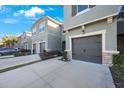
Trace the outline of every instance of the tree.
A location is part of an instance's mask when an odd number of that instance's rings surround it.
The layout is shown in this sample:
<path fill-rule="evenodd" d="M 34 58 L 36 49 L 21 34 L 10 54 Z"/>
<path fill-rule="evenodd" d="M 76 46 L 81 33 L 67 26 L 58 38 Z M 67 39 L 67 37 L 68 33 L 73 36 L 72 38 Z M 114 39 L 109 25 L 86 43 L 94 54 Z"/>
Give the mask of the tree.
<path fill-rule="evenodd" d="M 18 41 L 18 38 L 15 36 L 10 37 L 8 36 L 3 36 L 2 41 L 2 42 L 5 48 L 6 47 L 15 47 L 15 45 Z"/>
<path fill-rule="evenodd" d="M 4 36 L 2 39 L 2 40 L 4 47 L 10 47 L 11 41 L 8 36 Z"/>
<path fill-rule="evenodd" d="M 18 38 L 16 36 L 12 36 L 11 40 L 11 44 L 14 48 L 16 46 L 14 45 L 18 42 Z"/>

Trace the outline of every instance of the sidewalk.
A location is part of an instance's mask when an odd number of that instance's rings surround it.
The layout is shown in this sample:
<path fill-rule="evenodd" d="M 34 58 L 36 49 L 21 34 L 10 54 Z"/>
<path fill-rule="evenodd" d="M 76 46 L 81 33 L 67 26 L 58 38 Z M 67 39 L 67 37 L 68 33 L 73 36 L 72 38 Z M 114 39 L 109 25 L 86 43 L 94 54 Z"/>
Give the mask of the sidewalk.
<path fill-rule="evenodd" d="M 9 55 L 5 56 L 0 56 L 0 61 L 2 59 L 9 58 L 13 58 L 15 56 L 13 55 Z"/>
<path fill-rule="evenodd" d="M 41 59 L 38 54 L 34 54 L 36 55 L 30 55 L 26 56 L 16 57 L 4 59 L 0 59 L 0 70 L 11 67 L 24 64 L 32 62 L 41 60 Z"/>

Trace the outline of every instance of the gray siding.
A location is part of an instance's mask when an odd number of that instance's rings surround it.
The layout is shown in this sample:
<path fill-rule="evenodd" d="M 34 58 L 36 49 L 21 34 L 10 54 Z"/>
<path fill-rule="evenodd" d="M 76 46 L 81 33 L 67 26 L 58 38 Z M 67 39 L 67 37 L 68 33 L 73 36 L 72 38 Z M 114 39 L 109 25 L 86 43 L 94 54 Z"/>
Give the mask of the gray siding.
<path fill-rule="evenodd" d="M 102 17 L 110 15 L 114 13 L 118 12 L 118 6 L 116 5 L 98 5 L 91 9 L 87 12 L 84 13 L 77 16 L 73 16 L 72 18 L 72 8 L 71 10 L 72 6 L 70 5 L 65 5 L 64 8 L 64 29 L 67 29 L 69 27 L 75 26 L 80 24 L 83 23 L 91 21 Z"/>
<path fill-rule="evenodd" d="M 47 24 L 48 38 L 48 49 L 51 50 L 56 50 L 61 51 L 61 26 L 57 27 L 59 28 L 54 28 L 48 25 Z"/>
<path fill-rule="evenodd" d="M 48 34 L 48 49 L 51 50 L 56 50 L 61 51 L 61 38 L 53 35 L 52 34 Z"/>
<path fill-rule="evenodd" d="M 105 20 L 94 23 L 87 25 L 86 26 L 85 33 L 88 33 L 102 30 L 106 30 L 105 43 L 106 46 L 105 47 L 106 50 L 109 51 L 116 51 L 117 49 L 117 19 L 116 18 L 114 19 L 112 24 L 108 24 L 107 21 L 108 20 Z M 82 32 L 81 27 L 80 27 L 70 30 L 67 36 L 66 43 L 67 41 L 66 45 L 66 49 L 69 49 L 69 38 L 67 37 L 72 36 L 82 34 Z"/>

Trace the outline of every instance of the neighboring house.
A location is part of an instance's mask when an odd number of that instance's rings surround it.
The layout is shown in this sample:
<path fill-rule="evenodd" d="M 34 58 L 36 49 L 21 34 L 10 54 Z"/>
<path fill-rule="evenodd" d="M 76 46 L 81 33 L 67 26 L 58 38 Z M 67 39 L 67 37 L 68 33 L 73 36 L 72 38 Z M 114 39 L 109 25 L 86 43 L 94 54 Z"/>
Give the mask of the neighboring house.
<path fill-rule="evenodd" d="M 62 23 L 60 23 L 57 21 L 47 16 L 44 16 L 42 17 L 33 24 L 32 29 L 32 34 L 33 32 L 32 37 L 32 52 L 35 53 L 42 53 L 45 51 L 43 50 L 50 51 L 59 51 L 63 50 L 61 48 L 61 35 L 62 27 Z"/>
<path fill-rule="evenodd" d="M 118 49 L 122 55 L 123 53 L 124 55 L 124 6 L 122 6 L 122 7 L 119 14 L 118 18 L 117 25 L 118 37 L 117 35 L 118 39 L 116 40 L 118 40 L 117 44 L 118 42 Z"/>
<path fill-rule="evenodd" d="M 23 34 L 22 35 L 18 37 L 18 41 L 17 46 L 18 48 L 31 50 L 32 46 L 32 32 L 23 32 Z"/>
<path fill-rule="evenodd" d="M 111 65 L 112 63 L 112 55 L 115 54 L 119 53 L 119 51 L 117 49 L 117 23 L 118 7 L 120 6 L 114 5 L 73 5 L 65 5 L 64 8 L 64 30 L 66 34 L 66 50 L 68 51 L 68 55 L 70 59 L 75 59 L 84 61 L 89 62 L 98 63 L 102 64 Z"/>

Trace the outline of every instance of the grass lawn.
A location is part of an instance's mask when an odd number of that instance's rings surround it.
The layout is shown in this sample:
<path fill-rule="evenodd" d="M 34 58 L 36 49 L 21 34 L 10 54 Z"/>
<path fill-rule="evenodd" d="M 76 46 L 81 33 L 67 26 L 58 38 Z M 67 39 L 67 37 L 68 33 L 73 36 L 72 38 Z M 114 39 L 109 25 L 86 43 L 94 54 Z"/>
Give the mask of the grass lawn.
<path fill-rule="evenodd" d="M 124 88 L 124 68 L 116 66 L 112 66 L 110 69 L 112 73 L 113 79 L 116 87 L 119 88 Z"/>

